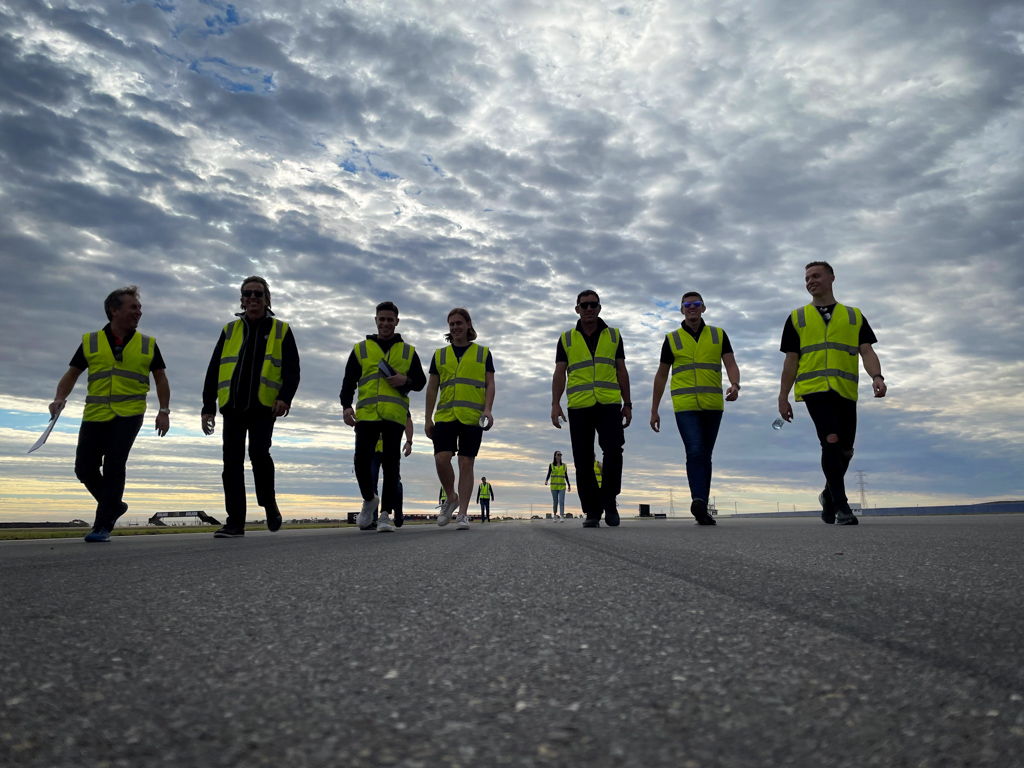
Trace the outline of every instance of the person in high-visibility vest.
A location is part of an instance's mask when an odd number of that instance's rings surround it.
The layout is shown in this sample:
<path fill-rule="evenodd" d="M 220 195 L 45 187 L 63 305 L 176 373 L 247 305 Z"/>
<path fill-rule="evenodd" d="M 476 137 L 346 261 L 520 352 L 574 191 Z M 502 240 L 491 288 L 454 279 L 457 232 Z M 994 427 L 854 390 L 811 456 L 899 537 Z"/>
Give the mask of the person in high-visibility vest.
<path fill-rule="evenodd" d="M 594 469 L 595 481 L 599 489 L 603 483 L 602 466 L 601 462 L 596 459 L 595 458 L 594 465 Z"/>
<path fill-rule="evenodd" d="M 554 521 L 564 522 L 565 516 L 565 495 L 567 491 L 571 491 L 567 465 L 562 462 L 562 451 L 554 451 L 552 462 L 549 464 L 545 481 L 545 485 L 549 485 L 552 496 L 553 509 L 552 516 Z"/>
<path fill-rule="evenodd" d="M 137 332 L 142 306 L 137 286 L 128 286 L 111 292 L 104 301 L 104 309 L 109 322 L 100 330 L 85 334 L 66 371 L 58 382 L 54 399 L 49 405 L 51 420 L 59 415 L 81 374 L 88 369 L 88 391 L 78 438 L 75 463 L 75 475 L 97 502 L 92 530 L 85 537 L 86 543 L 108 542 L 117 520 L 128 509 L 123 500 L 127 459 L 144 419 L 151 375 L 156 387 L 159 409 L 155 422 L 156 433 L 162 437 L 169 430 L 170 388 L 162 356 L 155 339 Z"/>
<path fill-rule="evenodd" d="M 287 417 L 300 379 L 299 355 L 291 327 L 273 315 L 269 285 L 264 278 L 254 275 L 242 280 L 240 299 L 242 313 L 223 327 L 210 359 L 204 383 L 201 423 L 204 434 L 211 435 L 215 428 L 215 415 L 218 409 L 223 418 L 223 484 L 227 521 L 213 536 L 217 538 L 239 538 L 245 535 L 246 499 L 244 468 L 247 440 L 257 502 L 264 510 L 268 529 L 275 532 L 281 528 L 282 516 L 276 500 L 275 467 L 270 451 L 276 419 Z"/>
<path fill-rule="evenodd" d="M 477 490 L 476 500 L 481 509 L 481 522 L 490 522 L 490 503 L 495 497 L 493 485 L 488 482 L 486 476 L 483 476 Z"/>
<path fill-rule="evenodd" d="M 447 314 L 449 346 L 436 350 L 432 357 L 425 399 L 425 434 L 433 440 L 436 471 L 446 496 L 437 516 L 438 526 L 448 525 L 457 510 L 456 531 L 469 529 L 468 507 L 474 483 L 474 465 L 485 429 L 490 429 L 494 422 L 492 410 L 495 393 L 494 364 L 489 348 L 475 343 L 477 336 L 468 310 L 458 306 Z M 457 486 L 452 460 L 457 452 L 459 473 Z"/>
<path fill-rule="evenodd" d="M 399 503 L 401 437 L 410 414 L 409 392 L 423 390 L 426 380 L 418 354 L 396 331 L 399 320 L 399 308 L 390 300 L 376 305 L 374 320 L 378 331 L 354 345 L 346 365 L 340 396 L 344 422 L 355 429 L 354 469 L 363 502 L 356 521 L 362 529 L 371 523 L 374 510 L 380 507 L 381 514 L 377 527 L 378 532 L 391 532 L 397 530 L 390 517 Z M 381 465 L 383 477 L 380 497 L 372 482 L 371 467 L 378 439 L 383 439 Z"/>
<path fill-rule="evenodd" d="M 377 442 L 371 465 L 371 479 L 374 490 L 374 495 L 378 495 L 377 490 L 379 483 L 380 472 L 383 456 L 383 438 L 379 438 Z M 400 479 L 398 486 L 398 493 L 392 520 L 395 527 L 401 527 L 404 523 L 404 488 Z M 407 457 L 411 454 L 413 447 L 413 438 L 414 428 L 411 416 L 408 416 L 405 428 L 406 441 L 402 449 L 402 455 Z M 378 530 L 378 509 L 374 508 L 371 523 L 359 530 Z"/>
<path fill-rule="evenodd" d="M 598 294 L 590 289 L 578 293 L 575 310 L 580 318 L 575 328 L 561 333 L 556 348 L 556 359 L 552 385 L 551 422 L 557 429 L 567 420 L 561 406 L 562 393 L 567 394 L 569 415 L 568 419 L 580 501 L 584 516 L 583 527 L 599 527 L 602 514 L 608 526 L 619 526 L 617 499 L 621 486 L 624 431 L 632 419 L 629 382 L 621 334 L 599 318 L 601 306 Z M 594 445 L 595 434 L 601 447 L 604 468 L 602 486 L 597 485 L 594 469 L 595 454 Z"/>
<path fill-rule="evenodd" d="M 874 398 L 884 398 L 887 389 L 880 362 L 872 346 L 877 340 L 866 319 L 858 308 L 837 303 L 833 291 L 835 272 L 826 261 L 814 261 L 805 266 L 805 286 L 812 299 L 811 303 L 791 311 L 784 327 L 780 350 L 786 355 L 782 370 L 778 406 L 780 417 L 792 422 L 793 412 L 788 393 L 795 387 L 796 399 L 804 401 L 817 433 L 822 450 L 821 464 L 826 485 L 818 498 L 823 522 L 854 526 L 859 523 L 848 502 L 845 486 L 845 475 L 853 456 L 856 430 L 856 403 L 858 391 L 858 354 L 865 371 L 870 376 Z"/>
<path fill-rule="evenodd" d="M 740 390 L 740 373 L 728 335 L 723 329 L 705 324 L 702 316 L 707 308 L 701 293 L 689 290 L 681 297 L 680 310 L 684 318 L 680 328 L 667 334 L 662 346 L 660 363 L 654 379 L 650 424 L 655 433 L 660 431 L 659 406 L 671 372 L 670 392 L 677 428 L 683 441 L 686 455 L 686 472 L 691 498 L 691 513 L 700 525 L 717 525 L 714 517 L 708 512 L 712 471 L 712 455 L 724 411 L 724 401 L 736 401 Z M 723 397 L 722 369 L 724 365 L 731 385 Z"/>

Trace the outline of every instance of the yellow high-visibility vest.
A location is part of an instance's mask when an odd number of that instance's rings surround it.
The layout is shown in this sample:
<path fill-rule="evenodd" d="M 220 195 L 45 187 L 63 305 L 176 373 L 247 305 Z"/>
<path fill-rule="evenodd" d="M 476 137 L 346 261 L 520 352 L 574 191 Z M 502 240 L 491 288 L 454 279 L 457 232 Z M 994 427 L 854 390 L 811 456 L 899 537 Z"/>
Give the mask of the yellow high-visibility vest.
<path fill-rule="evenodd" d="M 277 399 L 283 383 L 283 339 L 288 329 L 288 324 L 272 317 L 271 327 L 268 334 L 258 390 L 258 400 L 263 406 L 272 407 Z M 247 336 L 247 325 L 241 317 L 227 324 L 223 328 L 225 339 L 221 354 L 218 376 L 218 406 L 224 408 L 230 399 L 232 383 L 240 352 Z"/>
<path fill-rule="evenodd" d="M 396 422 L 405 425 L 409 412 L 409 397 L 402 394 L 388 383 L 378 366 L 381 360 L 385 360 L 392 369 L 404 375 L 408 375 L 415 350 L 412 345 L 400 341 L 393 344 L 386 355 L 378 344 L 373 339 L 367 339 L 354 345 L 354 352 L 362 368 L 358 386 L 356 413 L 356 421 L 376 421 L 383 420 Z"/>
<path fill-rule="evenodd" d="M 598 461 L 595 458 L 594 465 L 594 471 L 596 483 L 599 488 L 602 486 L 602 468 Z"/>
<path fill-rule="evenodd" d="M 800 357 L 795 383 L 795 397 L 799 402 L 807 394 L 832 390 L 847 399 L 856 401 L 858 394 L 858 361 L 860 329 L 863 323 L 861 310 L 837 303 L 832 312 L 831 320 L 826 324 L 818 309 L 812 303 L 792 311 L 791 318 L 800 340 Z"/>
<path fill-rule="evenodd" d="M 687 330 L 680 328 L 666 335 L 674 356 L 670 388 L 674 411 L 713 410 L 724 410 L 724 399 L 722 389 L 722 351 L 724 335 L 720 328 L 706 325 L 702 328 L 699 338 L 695 340 Z"/>
<path fill-rule="evenodd" d="M 463 424 L 477 425 L 484 410 L 486 394 L 486 363 L 488 352 L 487 347 L 471 343 L 463 353 L 462 358 L 457 358 L 451 346 L 436 350 L 434 354 L 434 363 L 440 379 L 439 397 L 435 417 L 437 422 L 451 422 L 458 421 Z"/>
<path fill-rule="evenodd" d="M 552 463 L 549 465 L 550 469 L 550 488 L 553 490 L 564 490 L 567 486 L 567 465 L 563 464 L 556 465 Z"/>
<path fill-rule="evenodd" d="M 491 496 L 491 487 L 489 483 L 481 482 L 478 491 L 478 495 L 480 500 L 489 500 Z"/>
<path fill-rule="evenodd" d="M 88 385 L 83 420 L 93 422 L 109 421 L 118 416 L 133 416 L 143 414 L 146 409 L 146 397 L 150 387 L 150 368 L 155 352 L 156 343 L 154 338 L 135 332 L 123 348 L 121 362 L 116 360 L 105 331 L 100 331 L 83 334 L 83 350 L 88 366 Z"/>
<path fill-rule="evenodd" d="M 605 327 L 600 333 L 595 353 L 591 354 L 584 336 L 575 328 L 561 334 L 561 343 L 567 355 L 567 395 L 569 408 L 581 408 L 599 404 L 617 404 L 621 402 L 615 356 L 618 349 L 620 334 L 617 328 Z"/>

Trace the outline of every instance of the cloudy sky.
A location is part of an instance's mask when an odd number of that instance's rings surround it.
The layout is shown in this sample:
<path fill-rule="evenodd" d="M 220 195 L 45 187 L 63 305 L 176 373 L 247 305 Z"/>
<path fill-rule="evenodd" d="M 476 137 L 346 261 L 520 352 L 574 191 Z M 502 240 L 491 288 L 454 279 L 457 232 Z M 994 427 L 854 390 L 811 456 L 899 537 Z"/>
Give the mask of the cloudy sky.
<path fill-rule="evenodd" d="M 627 432 L 623 509 L 686 507 L 681 443 L 663 402 L 661 435 L 648 428 L 651 386 L 662 338 L 678 324 L 681 291 L 699 289 L 710 306 L 706 319 L 728 330 L 744 380 L 740 400 L 728 406 L 715 456 L 714 496 L 723 512 L 812 507 L 821 484 L 816 439 L 801 405 L 794 424 L 774 433 L 782 325 L 789 310 L 808 301 L 801 282 L 805 262 L 825 258 L 837 269 L 836 297 L 861 308 L 875 329 L 890 396 L 874 401 L 863 376 L 856 469 L 864 471 L 868 504 L 882 506 L 967 502 L 1024 497 L 1024 368 L 1018 306 L 1024 287 L 1021 247 L 1024 204 L 1024 8 L 1017 2 L 949 0 L 798 2 L 794 0 L 653 1 L 521 0 L 278 3 L 177 0 L 60 3 L 0 0 L 0 251 L 4 313 L 0 375 L 0 520 L 90 518 L 91 501 L 72 473 L 74 448 L 84 393 L 83 378 L 47 447 L 26 455 L 82 333 L 103 326 L 102 298 L 116 286 L 135 283 L 143 290 L 143 330 L 158 337 L 172 385 L 172 433 L 159 440 L 148 420 L 131 457 L 127 498 L 137 519 L 165 508 L 221 511 L 219 436 L 204 438 L 199 428 L 201 379 L 220 328 L 237 309 L 238 282 L 249 273 L 267 276 L 278 316 L 292 323 L 302 357 L 302 382 L 293 410 L 274 435 L 285 516 L 339 515 L 358 508 L 351 468 L 352 432 L 342 424 L 337 396 L 345 359 L 354 342 L 371 332 L 374 303 L 391 298 L 401 307 L 401 333 L 427 357 L 442 341 L 448 308 L 466 305 L 497 363 L 496 426 L 486 437 L 477 468 L 496 485 L 498 512 L 545 511 L 551 498 L 541 483 L 553 449 L 569 450 L 567 430 L 555 431 L 548 419 L 555 339 L 574 322 L 574 295 L 586 286 L 601 292 L 604 319 L 623 330 L 637 418 Z M 438 487 L 417 394 L 415 454 L 402 465 L 411 511 L 426 511 Z"/>

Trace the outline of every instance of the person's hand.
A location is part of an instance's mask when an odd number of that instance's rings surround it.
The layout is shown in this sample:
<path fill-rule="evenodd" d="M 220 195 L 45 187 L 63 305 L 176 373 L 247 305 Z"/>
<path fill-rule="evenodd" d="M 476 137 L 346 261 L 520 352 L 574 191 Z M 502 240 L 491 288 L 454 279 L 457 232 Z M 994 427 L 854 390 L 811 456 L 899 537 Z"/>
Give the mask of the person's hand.
<path fill-rule="evenodd" d="M 343 409 L 343 419 L 345 424 L 353 428 L 356 424 L 355 413 L 353 408 L 350 406 Z"/>
<path fill-rule="evenodd" d="M 281 417 L 282 418 L 287 416 L 290 411 L 290 405 L 280 400 L 275 400 L 275 401 L 272 407 L 272 413 L 275 418 Z"/>
<path fill-rule="evenodd" d="M 657 410 L 652 410 L 650 420 L 650 426 L 655 433 L 660 432 L 660 415 Z"/>
<path fill-rule="evenodd" d="M 781 417 L 788 422 L 792 422 L 793 418 L 793 412 L 792 407 L 787 397 L 780 397 L 778 403 L 778 410 Z"/>
<path fill-rule="evenodd" d="M 56 399 L 49 404 L 49 411 L 51 419 L 55 417 L 63 410 L 66 405 L 66 399 Z"/>
<path fill-rule="evenodd" d="M 559 402 L 552 405 L 551 412 L 551 423 L 557 428 L 561 429 L 561 422 L 563 423 L 567 421 L 566 417 Z"/>
<path fill-rule="evenodd" d="M 202 430 L 205 435 L 210 435 L 214 433 L 215 425 L 215 414 L 211 413 L 205 413 L 201 415 L 201 424 Z"/>
<path fill-rule="evenodd" d="M 486 431 L 493 427 L 494 421 L 493 417 L 490 411 L 484 411 L 481 417 L 481 427 Z"/>
<path fill-rule="evenodd" d="M 632 410 L 631 406 L 623 405 L 621 410 L 622 422 L 623 428 L 627 428 L 631 424 L 632 416 Z"/>
<path fill-rule="evenodd" d="M 434 423 L 431 418 L 426 418 L 424 425 L 424 432 L 427 438 L 432 438 L 434 429 Z"/>
<path fill-rule="evenodd" d="M 408 377 L 405 375 L 400 373 L 396 373 L 393 375 L 384 379 L 391 386 L 396 389 L 400 388 L 408 381 Z"/>
<path fill-rule="evenodd" d="M 169 413 L 159 412 L 158 413 L 155 420 L 155 428 L 158 436 L 162 437 L 166 435 L 169 429 Z"/>
<path fill-rule="evenodd" d="M 413 444 L 412 440 L 407 440 L 404 445 L 403 450 L 403 454 L 406 458 L 411 455 L 413 448 Z"/>
<path fill-rule="evenodd" d="M 738 398 L 740 389 L 740 384 L 731 384 L 726 393 L 725 398 L 726 401 L 734 401 Z"/>
<path fill-rule="evenodd" d="M 885 397 L 887 389 L 884 379 L 875 376 L 872 380 L 872 386 L 874 397 L 878 398 Z"/>

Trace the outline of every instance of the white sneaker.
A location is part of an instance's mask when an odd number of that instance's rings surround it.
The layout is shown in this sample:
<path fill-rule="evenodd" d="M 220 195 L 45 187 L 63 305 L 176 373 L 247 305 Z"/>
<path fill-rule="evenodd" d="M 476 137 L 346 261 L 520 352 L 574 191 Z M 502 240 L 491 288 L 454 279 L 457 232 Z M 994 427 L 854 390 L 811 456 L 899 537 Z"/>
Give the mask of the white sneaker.
<path fill-rule="evenodd" d="M 378 520 L 377 529 L 378 532 L 394 532 L 396 528 L 391 521 L 389 512 L 382 512 Z"/>
<path fill-rule="evenodd" d="M 373 514 L 379 503 L 379 498 L 375 495 L 372 499 L 363 501 L 360 512 L 357 517 L 357 526 L 361 529 L 365 530 L 372 522 Z"/>
<path fill-rule="evenodd" d="M 441 507 L 437 517 L 437 522 L 438 526 L 445 526 L 449 524 L 453 515 L 457 509 L 459 501 L 457 493 L 447 499 Z"/>
<path fill-rule="evenodd" d="M 468 516 L 462 515 L 457 518 L 456 526 L 456 530 L 468 530 L 470 527 Z"/>

